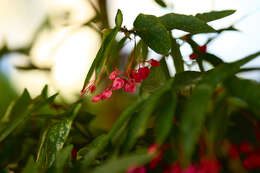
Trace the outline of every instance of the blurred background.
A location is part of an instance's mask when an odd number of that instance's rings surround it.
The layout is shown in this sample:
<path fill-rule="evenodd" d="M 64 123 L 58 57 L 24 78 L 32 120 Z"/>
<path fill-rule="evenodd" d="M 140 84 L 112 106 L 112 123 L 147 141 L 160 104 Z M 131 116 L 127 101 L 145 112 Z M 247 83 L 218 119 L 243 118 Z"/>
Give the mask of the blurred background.
<path fill-rule="evenodd" d="M 255 52 L 260 49 L 260 25 L 259 21 L 260 15 L 260 0 L 165 0 L 168 8 L 163 8 L 156 4 L 154 0 L 0 0 L 0 113 L 2 113 L 11 100 L 25 88 L 27 87 L 32 96 L 38 95 L 45 84 L 49 85 L 51 92 L 59 92 L 64 100 L 71 102 L 76 100 L 82 88 L 85 76 L 98 50 L 101 43 L 101 38 L 100 29 L 114 26 L 114 18 L 118 8 L 122 10 L 124 17 L 123 25 L 130 29 L 133 27 L 133 21 L 139 13 L 153 14 L 159 16 L 171 12 L 187 14 L 193 14 L 207 12 L 213 10 L 234 9 L 238 11 L 235 14 L 229 17 L 209 23 L 216 29 L 233 25 L 241 32 L 228 31 L 223 33 L 208 45 L 208 51 L 222 58 L 228 62 L 233 61 Z M 258 70 L 250 73 L 243 73 L 242 77 L 248 78 L 260 81 L 260 74 Z M 191 48 L 184 44 L 181 48 L 184 59 L 188 62 Z M 200 34 L 195 37 L 195 40 L 203 46 L 210 34 L 204 35 Z M 260 67 L 260 59 L 258 58 L 246 66 L 251 67 Z M 129 52 L 133 44 L 129 42 L 123 50 Z M 103 24 L 93 24 L 89 21 L 97 21 L 101 18 Z M 176 31 L 174 34 L 179 37 L 185 33 Z M 98 9 L 102 12 L 99 16 L 95 15 Z M 156 58 L 156 53 L 151 52 L 150 56 Z M 171 69 L 173 74 L 175 69 Z"/>

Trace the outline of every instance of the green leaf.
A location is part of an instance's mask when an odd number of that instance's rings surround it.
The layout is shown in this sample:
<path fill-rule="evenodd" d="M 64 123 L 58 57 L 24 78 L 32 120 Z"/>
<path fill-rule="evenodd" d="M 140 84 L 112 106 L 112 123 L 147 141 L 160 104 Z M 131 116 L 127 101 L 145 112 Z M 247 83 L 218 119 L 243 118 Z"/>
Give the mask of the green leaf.
<path fill-rule="evenodd" d="M 208 141 L 212 144 L 216 144 L 221 141 L 222 141 L 223 137 L 225 137 L 225 133 L 229 124 L 229 116 L 228 105 L 226 101 L 226 95 L 222 96 L 218 99 L 216 105 L 215 103 L 214 109 L 211 115 L 209 120 L 208 131 Z"/>
<path fill-rule="evenodd" d="M 257 117 L 260 118 L 259 114 L 260 112 L 260 84 L 254 81 L 244 79 L 240 79 L 235 77 L 230 79 L 225 82 L 225 86 L 226 86 L 228 90 L 231 95 L 240 99 L 247 103 L 249 107 L 253 110 L 257 112 L 259 112 L 255 114 L 259 116 Z"/>
<path fill-rule="evenodd" d="M 33 159 L 33 156 L 30 156 L 28 161 L 23 171 L 21 172 L 24 173 L 38 173 L 37 166 Z"/>
<path fill-rule="evenodd" d="M 109 140 L 109 136 L 107 135 L 102 135 L 100 136 L 91 143 L 89 147 L 90 148 L 89 152 L 85 155 L 83 160 L 82 163 L 82 169 L 81 167 L 82 172 L 86 171 L 87 169 L 98 155 L 99 155 L 102 150 L 107 147 Z"/>
<path fill-rule="evenodd" d="M 175 115 L 175 111 L 177 103 L 177 97 L 175 93 L 171 93 L 171 92 L 169 93 L 170 97 L 171 98 L 167 99 L 167 103 L 160 107 L 160 110 L 157 116 L 156 126 L 155 129 L 156 143 L 161 144 L 163 144 L 167 138 L 170 133 L 173 123 L 173 119 Z"/>
<path fill-rule="evenodd" d="M 173 82 L 173 79 L 170 79 L 161 87 L 156 90 L 147 100 L 144 104 L 143 109 L 137 116 L 132 123 L 130 127 L 129 134 L 128 132 L 127 142 L 124 147 L 125 149 L 125 151 L 129 151 L 135 144 L 138 138 L 142 136 L 145 133 L 149 119 L 150 118 L 158 103 L 159 103 L 162 96 L 163 95 L 168 91 L 170 90 Z"/>
<path fill-rule="evenodd" d="M 193 16 L 189 15 L 178 14 L 172 13 L 170 13 L 163 16 L 159 17 L 160 20 L 165 26 L 168 30 L 178 29 L 184 31 L 192 33 L 206 33 L 217 32 L 213 28 L 204 22 L 197 18 Z"/>
<path fill-rule="evenodd" d="M 135 113 L 139 107 L 143 104 L 146 99 L 146 97 L 141 97 L 136 101 L 134 102 L 126 108 L 116 121 L 113 126 L 111 130 L 110 130 L 108 135 L 110 140 L 114 135 L 115 135 L 122 125 L 123 124 L 129 119 L 129 117 Z"/>
<path fill-rule="evenodd" d="M 176 74 L 175 77 L 174 81 L 173 88 L 178 90 L 188 88 L 194 86 L 200 81 L 203 76 L 203 73 L 195 71 L 184 71 L 184 72 Z"/>
<path fill-rule="evenodd" d="M 171 39 L 171 55 L 173 59 L 174 64 L 176 71 L 176 73 L 179 73 L 184 71 L 184 65 L 182 55 L 181 56 L 180 46 L 172 36 Z"/>
<path fill-rule="evenodd" d="M 162 7 L 165 7 L 163 8 L 167 7 L 167 6 L 163 0 L 154 0 L 156 3 Z"/>
<path fill-rule="evenodd" d="M 126 172 L 127 168 L 131 167 L 132 166 L 140 166 L 144 165 L 149 162 L 152 158 L 151 155 L 145 154 L 133 154 L 131 155 L 116 159 L 113 159 L 111 160 L 99 167 L 94 170 L 93 173 L 119 173 Z"/>
<path fill-rule="evenodd" d="M 42 141 L 43 144 L 40 147 L 39 154 L 40 152 L 37 162 L 41 162 L 41 167 L 47 168 L 51 167 L 54 162 L 56 158 L 57 153 L 62 149 L 70 131 L 72 123 L 75 117 L 78 113 L 81 107 L 81 104 L 76 104 L 73 109 L 72 111 L 72 115 L 68 118 L 57 123 L 53 126 L 49 128 L 47 134 L 43 133 L 44 137 L 41 139 L 45 141 L 44 142 Z"/>
<path fill-rule="evenodd" d="M 207 109 L 211 99 L 213 93 L 216 86 L 225 80 L 232 76 L 239 71 L 240 67 L 260 55 L 260 52 L 256 52 L 258 53 L 253 54 L 235 62 L 223 64 L 217 67 L 213 70 L 203 77 L 198 85 L 195 89 L 191 97 L 186 106 L 186 108 L 182 116 L 181 125 L 180 127 L 181 131 L 181 141 L 183 148 L 183 158 L 185 158 L 185 164 L 189 163 L 191 156 L 192 156 L 197 139 L 200 135 L 201 129 L 205 120 Z"/>
<path fill-rule="evenodd" d="M 119 28 L 115 28 L 105 37 L 103 42 L 92 64 L 88 72 L 84 82 L 84 88 L 87 85 L 90 79 L 93 74 L 95 69 L 96 69 L 96 77 L 99 77 L 100 74 L 104 65 L 106 58 L 108 58 L 113 41 L 114 41 L 117 34 L 119 30 Z"/>
<path fill-rule="evenodd" d="M 135 20 L 134 23 L 134 28 L 139 36 L 140 36 L 147 45 L 156 52 L 160 54 L 167 55 L 170 49 L 170 44 L 171 46 L 169 34 L 164 26 L 156 16 L 143 14 L 139 14 Z"/>
<path fill-rule="evenodd" d="M 213 11 L 205 13 L 200 14 L 200 13 L 195 15 L 195 17 L 205 22 L 208 22 L 220 19 L 225 17 L 231 15 L 237 11 L 235 10 L 225 10 L 221 11 Z"/>
<path fill-rule="evenodd" d="M 43 89 L 42 88 L 41 97 L 46 98 L 48 97 L 48 85 L 45 85 Z"/>
<path fill-rule="evenodd" d="M 214 87 L 221 82 L 230 77 L 239 71 L 241 66 L 245 64 L 254 59 L 260 55 L 260 52 L 257 52 L 244 58 L 240 60 L 236 61 L 232 63 L 225 63 L 220 65 L 212 70 L 203 78 L 201 82 L 204 83 L 208 84 Z"/>
<path fill-rule="evenodd" d="M 205 115 L 207 111 L 210 101 L 213 90 L 211 86 L 203 84 L 200 84 L 196 89 L 192 95 L 191 99 L 188 101 L 184 112 L 181 116 L 182 117 L 180 126 L 181 134 L 181 143 L 183 150 L 183 157 L 185 161 L 186 165 L 189 162 L 191 157 L 194 150 L 194 148 L 201 131 L 201 129 L 205 120 Z"/>
<path fill-rule="evenodd" d="M 123 20 L 123 15 L 120 9 L 119 8 L 116 15 L 115 22 L 117 27 L 121 27 Z"/>
<path fill-rule="evenodd" d="M 64 172 L 63 170 L 66 165 L 66 164 L 69 160 L 71 157 L 72 152 L 73 148 L 73 145 L 69 145 L 65 147 L 58 152 L 57 155 L 55 162 L 56 173 L 60 173 Z"/>
<path fill-rule="evenodd" d="M 4 127 L 2 129 L 1 127 L 0 136 L 0 142 L 1 142 L 20 124 L 26 120 L 32 111 L 31 110 L 29 107 L 31 100 L 30 96 L 27 90 L 25 89 L 21 97 L 19 97 L 17 101 L 9 107 L 5 115 L 2 117 L 1 122 L 4 123 L 2 122 L 6 123 Z"/>
<path fill-rule="evenodd" d="M 136 50 L 136 57 L 137 61 L 145 61 L 147 59 L 148 55 L 148 47 L 143 40 L 141 40 L 137 43 Z"/>
<path fill-rule="evenodd" d="M 224 63 L 224 61 L 215 55 L 214 54 L 206 53 L 200 53 L 199 56 L 204 60 L 208 62 L 214 66 L 215 67 L 219 65 Z"/>
<path fill-rule="evenodd" d="M 163 63 L 165 63 L 164 57 L 160 62 L 160 66 L 154 67 L 153 66 L 150 70 L 150 73 L 146 80 L 143 81 L 141 85 L 141 88 L 142 92 L 147 92 L 151 93 L 155 91 L 157 89 L 163 85 L 170 79 L 167 66 L 168 65 L 164 66 Z"/>

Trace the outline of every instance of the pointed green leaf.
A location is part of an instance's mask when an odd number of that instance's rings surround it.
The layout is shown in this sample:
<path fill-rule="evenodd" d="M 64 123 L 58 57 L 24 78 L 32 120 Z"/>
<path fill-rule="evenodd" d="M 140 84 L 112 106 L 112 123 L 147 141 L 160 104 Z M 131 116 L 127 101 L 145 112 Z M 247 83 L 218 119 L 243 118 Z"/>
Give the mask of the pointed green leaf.
<path fill-rule="evenodd" d="M 195 15 L 195 17 L 205 22 L 208 22 L 220 19 L 225 17 L 231 15 L 237 11 L 235 10 L 225 10 L 221 11 L 213 11 L 205 13 L 200 14 L 200 13 Z"/>
<path fill-rule="evenodd" d="M 217 66 L 223 63 L 224 63 L 224 61 L 215 55 L 214 54 L 206 53 L 200 53 L 199 56 L 204 60 L 208 62 L 214 66 L 216 67 Z"/>
<path fill-rule="evenodd" d="M 145 41 L 141 40 L 137 43 L 136 50 L 136 57 L 137 61 L 143 61 L 147 59 L 148 55 L 148 46 L 143 42 Z"/>
<path fill-rule="evenodd" d="M 94 170 L 93 173 L 119 173 L 126 172 L 127 169 L 132 166 L 140 166 L 144 165 L 149 162 L 152 158 L 151 155 L 145 154 L 134 154 L 120 158 L 114 159 L 112 159 L 106 163 L 99 167 Z"/>
<path fill-rule="evenodd" d="M 73 148 L 73 145 L 69 145 L 65 147 L 58 152 L 57 155 L 55 162 L 56 173 L 60 173 L 64 172 L 64 167 L 65 167 L 67 162 L 70 160 Z"/>
<path fill-rule="evenodd" d="M 115 22 L 117 27 L 121 27 L 123 20 L 123 15 L 120 9 L 119 8 L 116 15 Z"/>
<path fill-rule="evenodd" d="M 172 13 L 170 13 L 163 16 L 159 17 L 160 20 L 165 26 L 168 30 L 178 29 L 184 31 L 192 33 L 206 33 L 217 32 L 213 28 L 201 20 L 193 16 L 189 15 L 178 14 Z"/>
<path fill-rule="evenodd" d="M 111 130 L 110 130 L 108 135 L 110 139 L 115 135 L 122 125 L 122 124 L 126 122 L 129 117 L 137 111 L 139 107 L 143 104 L 146 99 L 146 97 L 141 97 L 136 101 L 134 102 L 125 109 L 114 124 Z"/>
<path fill-rule="evenodd" d="M 139 14 L 135 20 L 134 23 L 134 27 L 137 33 L 143 40 L 148 46 L 156 52 L 160 54 L 167 55 L 170 49 L 170 44 L 171 46 L 169 34 L 164 26 L 156 16 L 143 14 Z"/>
<path fill-rule="evenodd" d="M 216 86 L 239 71 L 240 67 L 260 55 L 260 52 L 256 52 L 258 53 L 253 54 L 235 62 L 221 65 L 217 67 L 213 70 L 204 76 L 198 85 L 195 89 L 191 97 L 186 106 L 186 108 L 182 116 L 181 125 L 180 127 L 181 131 L 181 141 L 183 148 L 183 158 L 185 158 L 185 163 L 188 164 L 193 153 L 196 142 L 199 136 L 204 122 L 206 117 L 206 113 L 213 93 Z"/>
<path fill-rule="evenodd" d="M 82 162 L 82 169 L 81 167 L 82 172 L 85 172 L 87 169 L 95 159 L 102 150 L 104 150 L 108 144 L 109 140 L 109 136 L 107 135 L 102 135 L 100 136 L 91 143 L 90 146 L 91 150 L 85 154 L 84 158 Z"/>
<path fill-rule="evenodd" d="M 183 157 L 185 161 L 186 165 L 189 162 L 191 157 L 194 150 L 194 148 L 201 131 L 201 129 L 205 120 L 205 115 L 207 111 L 210 101 L 213 90 L 211 86 L 203 84 L 200 84 L 196 89 L 192 95 L 191 99 L 188 101 L 184 112 L 181 116 L 182 117 L 181 122 L 180 128 L 181 132 L 181 143 L 183 151 Z"/>
<path fill-rule="evenodd" d="M 84 82 L 84 88 L 87 85 L 95 70 L 96 70 L 96 77 L 98 77 L 101 72 L 105 62 L 105 59 L 108 58 L 109 53 L 113 42 L 119 30 L 119 28 L 115 28 L 105 37 L 103 42 L 92 64 L 88 72 Z"/>
<path fill-rule="evenodd" d="M 0 142 L 1 142 L 20 124 L 26 120 L 30 114 L 31 113 L 31 109 L 29 109 L 29 107 L 31 100 L 30 96 L 27 90 L 25 89 L 23 93 L 14 104 L 10 105 L 10 106 L 5 115 L 2 117 L 1 122 L 5 124 L 3 128 L 1 128 L 0 135 Z"/>
<path fill-rule="evenodd" d="M 176 38 L 175 40 L 172 36 L 171 39 L 171 55 L 173 59 L 174 64 L 176 72 L 177 73 L 179 73 L 184 71 L 184 67 L 183 58 L 181 54 L 180 47 L 181 46 L 177 43 Z"/>
<path fill-rule="evenodd" d="M 37 166 L 33 159 L 33 156 L 30 156 L 28 161 L 23 171 L 21 172 L 24 173 L 38 173 Z"/>
<path fill-rule="evenodd" d="M 150 70 L 150 73 L 146 80 L 143 81 L 141 85 L 141 91 L 143 92 L 147 92 L 151 93 L 155 91 L 157 89 L 163 85 L 170 79 L 168 69 L 166 63 L 164 66 L 165 61 L 163 58 L 160 62 L 160 66 L 156 67 L 152 67 Z"/>
<path fill-rule="evenodd" d="M 72 115 L 68 118 L 57 123 L 48 130 L 47 134 L 43 133 L 43 135 L 46 135 L 43 144 L 40 148 L 39 155 L 40 158 L 37 161 L 42 163 L 41 167 L 45 168 L 49 168 L 54 162 L 56 158 L 57 153 L 62 149 L 65 142 L 67 138 L 71 128 L 72 123 L 75 117 L 78 113 L 81 107 L 81 104 L 76 104 L 72 111 Z"/>
<path fill-rule="evenodd" d="M 159 145 L 164 143 L 168 136 L 171 130 L 173 123 L 173 119 L 175 115 L 175 111 L 177 103 L 177 97 L 175 93 L 169 93 L 171 98 L 167 99 L 167 104 L 166 104 L 161 107 L 160 106 L 160 111 L 157 116 L 156 126 L 155 129 L 156 143 L 159 144 Z"/>
<path fill-rule="evenodd" d="M 244 79 L 240 79 L 235 77 L 230 79 L 225 82 L 225 85 L 230 93 L 235 97 L 236 97 L 246 102 L 251 109 L 257 112 L 256 115 L 258 115 L 260 119 L 259 113 L 260 113 L 260 84 L 254 81 Z"/>
<path fill-rule="evenodd" d="M 161 87 L 156 90 L 147 100 L 144 104 L 144 108 L 143 109 L 136 117 L 132 123 L 130 127 L 129 134 L 128 132 L 127 142 L 124 147 L 125 147 L 125 151 L 129 151 L 135 144 L 138 138 L 142 136 L 145 133 L 147 126 L 149 120 L 158 103 L 159 103 L 162 96 L 163 95 L 168 91 L 170 90 L 173 82 L 173 79 L 170 79 Z"/>
<path fill-rule="evenodd" d="M 162 7 L 165 7 L 163 8 L 167 7 L 167 6 L 163 0 L 155 0 L 156 3 Z"/>

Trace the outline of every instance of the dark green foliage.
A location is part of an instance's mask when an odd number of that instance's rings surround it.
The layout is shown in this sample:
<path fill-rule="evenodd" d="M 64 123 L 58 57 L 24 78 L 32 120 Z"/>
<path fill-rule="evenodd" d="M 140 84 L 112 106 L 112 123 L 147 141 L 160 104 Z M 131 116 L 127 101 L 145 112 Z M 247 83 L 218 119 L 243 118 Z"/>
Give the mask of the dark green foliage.
<path fill-rule="evenodd" d="M 208 22 L 220 19 L 225 17 L 231 15 L 237 11 L 235 10 L 224 10 L 222 11 L 213 11 L 206 13 L 202 13 L 202 14 L 200 13 L 195 15 L 195 17 L 205 22 Z"/>
<path fill-rule="evenodd" d="M 160 54 L 167 55 L 170 49 L 170 44 L 171 46 L 169 34 L 164 26 L 156 16 L 143 14 L 139 14 L 135 20 L 134 22 L 134 26 L 137 33 L 148 46 L 156 52 Z"/>
<path fill-rule="evenodd" d="M 159 17 L 160 20 L 167 29 L 170 30 L 176 29 L 181 30 L 192 33 L 207 33 L 216 32 L 213 28 L 201 20 L 195 17 L 190 15 L 186 15 L 171 13 L 170 13 L 163 16 Z"/>
<path fill-rule="evenodd" d="M 110 89 L 113 82 L 112 79 L 107 80 L 109 74 L 116 69 L 126 68 L 124 63 L 128 61 L 127 70 L 116 75 L 125 81 L 124 82 L 135 83 L 136 91 L 132 93 L 123 92 L 125 88 L 117 91 L 113 88 L 113 96 L 100 104 L 85 102 L 80 98 L 73 104 L 62 103 L 55 100 L 57 94 L 50 96 L 46 85 L 39 96 L 32 98 L 26 89 L 16 100 L 10 104 L 5 113 L 0 115 L 0 171 L 5 172 L 11 170 L 16 172 L 31 173 L 37 172 L 58 173 L 67 172 L 124 173 L 128 168 L 151 167 L 159 157 L 155 170 L 149 168 L 149 172 L 162 172 L 169 168 L 165 166 L 178 162 L 187 167 L 192 163 L 198 166 L 205 159 L 211 158 L 218 159 L 222 165 L 220 172 L 236 172 L 234 168 L 244 170 L 242 163 L 247 155 L 239 153 L 239 159 L 231 159 L 230 154 L 230 143 L 238 145 L 243 141 L 249 142 L 256 147 L 260 141 L 260 134 L 257 128 L 260 115 L 260 86 L 258 82 L 240 78 L 235 75 L 242 71 L 259 70 L 259 67 L 253 68 L 240 68 L 245 64 L 258 57 L 260 52 L 255 53 L 232 63 L 226 63 L 221 58 L 206 51 L 201 51 L 201 46 L 193 40 L 193 34 L 215 32 L 216 36 L 208 39 L 206 45 L 224 31 L 229 30 L 235 30 L 232 26 L 215 31 L 207 22 L 219 19 L 233 14 L 235 10 L 214 11 L 193 16 L 171 13 L 158 17 L 151 15 L 139 14 L 135 20 L 133 29 L 129 30 L 122 26 L 123 18 L 122 12 L 118 10 L 115 21 L 115 28 L 104 31 L 102 44 L 85 79 L 84 88 L 88 85 L 91 78 L 95 72 L 95 85 L 100 84 Z M 180 50 L 183 41 L 189 44 L 198 56 L 192 65 L 198 65 L 201 71 L 185 71 L 185 61 Z M 117 117 L 111 128 L 104 130 L 100 130 L 93 127 L 92 122 L 95 118 L 107 116 L 112 119 L 112 115 Z M 123 57 L 118 54 L 127 41 L 132 41 L 132 35 L 140 36 L 141 40 L 135 46 L 130 55 Z M 166 60 L 169 55 L 173 58 L 176 74 L 170 78 Z M 148 74 L 139 84 L 134 75 L 138 74 L 147 65 Z M 190 33 L 180 38 L 174 38 L 171 32 L 174 28 Z M 148 47 L 161 55 L 160 61 L 150 60 Z M 211 70 L 205 71 L 203 65 L 204 60 L 214 66 Z M 115 39 L 119 31 L 126 35 L 119 42 Z M 102 12 L 95 8 L 97 14 L 93 20 L 97 20 Z M 155 0 L 162 6 L 166 6 L 163 0 Z M 99 111 L 105 109 L 109 111 Z M 148 149 L 151 144 L 155 144 Z"/>

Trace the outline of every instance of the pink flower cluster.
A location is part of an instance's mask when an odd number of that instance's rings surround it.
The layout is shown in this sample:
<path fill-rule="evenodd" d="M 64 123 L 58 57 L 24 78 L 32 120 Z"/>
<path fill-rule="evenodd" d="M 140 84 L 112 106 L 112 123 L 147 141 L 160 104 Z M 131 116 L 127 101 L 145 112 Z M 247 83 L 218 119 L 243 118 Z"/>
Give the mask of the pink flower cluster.
<path fill-rule="evenodd" d="M 106 99 L 112 96 L 112 91 L 115 90 L 123 89 L 124 92 L 133 93 L 136 91 L 136 83 L 140 83 L 144 80 L 149 76 L 150 71 L 149 67 L 140 67 L 136 70 L 131 70 L 130 72 L 126 71 L 127 72 L 121 72 L 117 69 L 112 72 L 109 76 L 109 79 L 112 80 L 112 85 L 104 90 L 103 92 L 97 95 L 92 98 L 92 102 L 97 102 L 101 100 Z M 155 67 L 155 66 L 159 66 L 161 64 L 157 61 L 152 59 L 149 62 L 150 66 Z"/>

